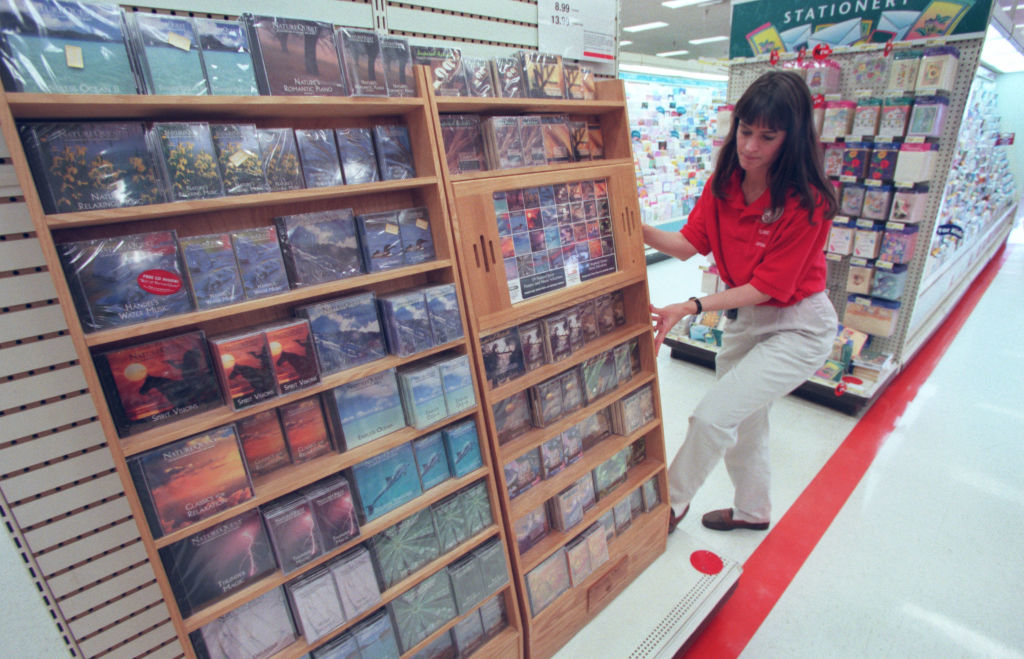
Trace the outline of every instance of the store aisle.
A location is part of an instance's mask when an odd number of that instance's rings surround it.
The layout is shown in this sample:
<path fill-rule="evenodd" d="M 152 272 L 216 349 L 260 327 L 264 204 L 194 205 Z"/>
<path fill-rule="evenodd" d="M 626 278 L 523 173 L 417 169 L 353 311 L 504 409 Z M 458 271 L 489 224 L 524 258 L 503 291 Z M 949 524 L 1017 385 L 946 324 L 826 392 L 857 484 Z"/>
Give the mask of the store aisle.
<path fill-rule="evenodd" d="M 955 338 L 885 438 L 874 461 L 792 583 L 742 653 L 748 657 L 932 656 L 1024 657 L 1024 629 L 1020 616 L 1024 602 L 1020 587 L 1024 577 L 1020 554 L 1024 544 L 1024 489 L 1020 474 L 1024 472 L 1024 381 L 1020 376 L 1024 355 L 1018 336 L 1024 320 L 1019 297 L 1024 284 L 1024 242 L 1008 245 L 1003 266 Z M 885 404 L 898 405 L 891 390 Z"/>
<path fill-rule="evenodd" d="M 745 564 L 739 588 L 687 656 L 808 657 L 919 656 L 1024 657 L 1024 628 L 1020 623 L 1024 569 L 1018 557 L 1024 544 L 1024 492 L 1019 474 L 1024 470 L 1024 435 L 1020 402 L 1024 397 L 1024 351 L 1015 337 L 1024 320 L 1018 297 L 1024 281 L 1024 236 L 1018 229 L 1002 257 L 1002 265 L 958 333 L 951 321 L 857 424 L 803 494 L 789 505 L 767 535 L 741 532 L 748 540 L 730 540 L 731 557 Z M 773 494 L 778 507 L 780 478 L 797 470 L 786 464 L 776 476 Z M 739 554 L 745 543 L 756 543 L 753 553 Z M 773 449 L 782 428 L 776 422 Z"/>

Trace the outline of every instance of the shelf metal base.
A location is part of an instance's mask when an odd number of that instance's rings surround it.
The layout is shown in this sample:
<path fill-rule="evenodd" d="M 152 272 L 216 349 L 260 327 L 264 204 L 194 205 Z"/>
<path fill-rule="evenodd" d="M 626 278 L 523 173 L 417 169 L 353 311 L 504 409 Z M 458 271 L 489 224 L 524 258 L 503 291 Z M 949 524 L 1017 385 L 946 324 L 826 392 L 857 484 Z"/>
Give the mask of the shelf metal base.
<path fill-rule="evenodd" d="M 555 655 L 555 659 L 567 659 L 585 656 L 618 657 L 633 659 L 669 659 L 699 634 L 705 624 L 736 588 L 742 569 L 738 563 L 713 553 L 695 539 L 680 529 L 671 535 L 665 552 Z"/>
<path fill-rule="evenodd" d="M 812 380 L 808 380 L 795 390 L 794 394 L 811 401 L 850 415 L 855 416 L 878 396 L 895 374 L 894 370 L 872 387 L 869 393 L 862 394 L 847 390 L 837 394 L 836 384 L 826 384 Z M 671 349 L 671 357 L 714 369 L 715 350 L 696 343 L 669 337 L 664 341 Z"/>

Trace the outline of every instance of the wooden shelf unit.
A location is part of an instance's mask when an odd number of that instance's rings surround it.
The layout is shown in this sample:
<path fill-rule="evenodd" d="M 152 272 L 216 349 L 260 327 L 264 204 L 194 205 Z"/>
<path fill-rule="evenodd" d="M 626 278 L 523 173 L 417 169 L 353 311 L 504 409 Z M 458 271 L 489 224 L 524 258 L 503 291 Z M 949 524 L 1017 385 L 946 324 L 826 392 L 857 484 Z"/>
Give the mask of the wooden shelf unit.
<path fill-rule="evenodd" d="M 484 481 L 491 501 L 492 525 L 382 593 L 382 603 L 362 618 L 485 541 L 495 537 L 508 546 L 480 405 L 421 431 L 408 427 L 350 451 L 331 454 L 254 479 L 255 498 L 175 533 L 154 540 L 125 462 L 130 456 L 288 402 L 316 395 L 344 383 L 443 351 L 471 353 L 466 305 L 455 266 L 452 232 L 433 134 L 434 122 L 428 97 L 398 98 L 95 96 L 9 93 L 0 102 L 0 122 L 65 318 L 119 477 L 182 648 L 188 657 L 195 656 L 188 634 L 212 620 L 326 562 L 464 486 Z M 249 195 L 77 213 L 45 215 L 16 129 L 16 121 L 49 119 L 236 122 L 268 127 L 320 128 L 367 127 L 382 123 L 403 123 L 409 127 L 417 176 L 413 179 Z M 294 307 L 364 289 L 381 294 L 432 283 L 455 283 L 467 337 L 408 358 L 389 357 L 324 378 L 320 385 L 279 397 L 239 412 L 226 406 L 121 439 L 115 430 L 91 356 L 95 352 L 198 328 L 212 335 L 290 317 Z M 58 242 L 172 229 L 185 236 L 271 225 L 276 216 L 349 207 L 359 213 L 423 205 L 428 208 L 437 258 L 431 262 L 292 290 L 265 298 L 87 334 L 78 319 L 55 247 Z M 484 468 L 440 484 L 403 506 L 361 526 L 357 537 L 286 576 L 280 570 L 185 618 L 181 614 L 159 555 L 159 549 L 443 426 L 461 419 L 474 419 L 479 432 Z M 477 650 L 477 656 L 521 656 L 522 632 L 513 578 L 493 594 L 503 597 L 509 625 Z M 297 659 L 359 621 L 356 617 L 314 644 L 301 637 L 276 656 Z M 469 613 L 458 616 L 404 655 L 410 657 Z"/>
<path fill-rule="evenodd" d="M 600 123 L 605 141 L 605 159 L 557 166 L 494 170 L 452 176 L 443 157 L 440 163 L 454 229 L 456 258 L 469 312 L 471 344 L 482 395 L 480 403 L 490 446 L 522 616 L 526 656 L 549 658 L 586 624 L 665 549 L 669 513 L 665 449 L 639 210 L 623 87 L 619 81 L 599 81 L 596 100 L 491 99 L 438 97 L 428 92 L 435 120 L 433 128 L 439 154 L 444 152 L 439 116 L 443 113 L 477 113 L 483 115 L 509 115 L 557 113 Z M 590 179 L 607 179 L 617 266 L 616 272 L 512 304 L 501 255 L 492 192 Z M 545 365 L 492 389 L 484 372 L 481 338 L 611 292 L 625 291 L 626 324 L 586 345 L 562 361 Z M 628 340 L 638 338 L 641 371 L 601 398 L 541 429 L 535 428 L 503 444 L 498 443 L 492 405 Z M 582 459 L 510 500 L 503 465 L 627 394 L 649 384 L 654 391 L 655 419 L 628 436 L 610 435 L 583 453 Z M 580 584 L 569 589 L 536 615 L 532 614 L 526 585 L 526 574 L 652 477 L 656 479 L 661 502 L 651 511 L 635 518 L 630 528 L 609 543 L 609 559 Z M 527 551 L 520 554 L 513 529 L 519 516 L 541 504 L 641 437 L 646 441 L 646 459 L 629 470 L 626 481 L 586 512 L 583 522 L 566 532 L 554 530 Z"/>

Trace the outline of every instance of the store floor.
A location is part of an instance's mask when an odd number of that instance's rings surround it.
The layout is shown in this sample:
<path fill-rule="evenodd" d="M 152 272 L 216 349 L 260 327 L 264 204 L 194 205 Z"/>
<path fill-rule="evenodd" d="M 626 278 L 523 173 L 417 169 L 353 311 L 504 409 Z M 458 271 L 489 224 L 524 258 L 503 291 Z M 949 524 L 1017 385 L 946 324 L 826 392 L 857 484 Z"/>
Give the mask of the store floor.
<path fill-rule="evenodd" d="M 872 407 L 858 419 L 792 396 L 782 400 L 771 411 L 774 522 L 769 532 L 713 532 L 700 527 L 701 513 L 731 504 L 732 488 L 722 467 L 711 475 L 679 529 L 709 549 L 744 565 L 737 589 L 689 651 L 693 657 L 1024 657 L 1024 591 L 1024 478 L 1024 346 L 1017 335 L 1024 322 L 1020 291 L 1024 290 L 1024 233 L 1018 230 L 1000 258 L 1001 266 L 958 332 L 955 321 L 949 322 Z M 69 656 L 10 542 L 0 542 L 0 601 L 8 605 L 0 623 L 5 656 L 46 658 Z M 664 348 L 659 364 L 668 451 L 672 454 L 681 444 L 688 414 L 714 376 L 710 370 L 671 358 Z M 699 277 L 695 265 L 668 261 L 650 267 L 652 300 L 661 305 L 697 292 Z M 648 569 L 658 587 L 672 588 L 672 569 L 689 545 L 679 532 L 669 538 L 666 554 Z M 597 635 L 584 629 L 558 654 L 559 659 L 608 656 L 593 641 Z M 646 597 L 630 587 L 601 616 L 624 619 L 615 609 Z M 961 310 L 974 303 L 970 293 Z"/>
<path fill-rule="evenodd" d="M 750 531 L 714 532 L 700 526 L 702 512 L 731 505 L 732 487 L 721 465 L 701 489 L 680 529 L 707 547 L 744 565 L 737 589 L 683 657 L 1024 657 L 1024 591 L 1024 478 L 1024 349 L 1018 335 L 1024 323 L 1020 292 L 1024 289 L 1024 231 L 1018 229 L 992 268 L 966 296 L 959 310 L 875 404 L 856 418 L 789 396 L 771 411 L 774 524 L 767 533 Z M 672 359 L 664 348 L 658 360 L 669 454 L 679 446 L 688 413 L 713 376 L 709 370 Z M 697 293 L 691 265 L 665 261 L 650 267 L 652 299 L 659 304 Z M 664 571 L 655 582 L 671 588 L 673 551 L 689 551 L 690 544 L 670 535 L 666 555 L 650 568 Z M 558 655 L 560 659 L 602 655 L 599 647 L 588 647 L 586 628 Z M 623 601 L 637 598 L 627 588 Z"/>

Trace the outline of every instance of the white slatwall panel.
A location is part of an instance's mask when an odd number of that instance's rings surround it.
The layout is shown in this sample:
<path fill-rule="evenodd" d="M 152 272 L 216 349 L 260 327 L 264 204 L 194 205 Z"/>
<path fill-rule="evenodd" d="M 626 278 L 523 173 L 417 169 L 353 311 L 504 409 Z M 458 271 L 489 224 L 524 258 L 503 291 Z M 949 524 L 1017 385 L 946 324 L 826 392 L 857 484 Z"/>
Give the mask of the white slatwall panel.
<path fill-rule="evenodd" d="M 23 528 L 33 526 L 72 512 L 86 505 L 90 505 L 102 500 L 123 495 L 123 489 L 118 475 L 115 473 L 88 480 L 84 483 L 62 490 L 57 494 L 37 499 L 33 498 L 27 502 L 13 507 L 13 514 Z M 88 517 L 84 515 L 77 515 L 71 519 L 79 520 Z M 116 503 L 123 506 L 123 497 Z M 26 532 L 26 537 L 30 536 L 31 532 Z M 80 532 L 92 530 L 87 528 Z"/>
<path fill-rule="evenodd" d="M 522 25 L 498 22 L 482 18 L 454 14 L 429 12 L 392 5 L 388 7 L 388 26 L 391 31 L 448 39 L 479 40 L 504 44 L 537 48 L 537 25 Z"/>
<path fill-rule="evenodd" d="M 402 4 L 414 8 L 433 9 L 456 13 L 465 13 L 488 18 L 496 19 L 500 21 L 513 21 L 536 25 L 538 14 L 538 7 L 536 2 L 528 2 L 520 0 L 478 0 L 472 3 L 467 3 L 461 0 L 408 0 L 407 2 L 391 4 Z"/>
<path fill-rule="evenodd" d="M 0 343 L 4 343 L 25 338 L 27 333 L 31 335 L 43 335 L 65 330 L 67 326 L 61 309 L 56 304 L 0 314 Z"/>
<path fill-rule="evenodd" d="M 9 446 L 3 449 L 2 471 L 9 477 L 34 465 L 62 458 L 65 455 L 81 452 L 94 447 L 105 446 L 105 438 L 98 422 L 93 422 Z M 12 492 L 5 486 L 4 492 L 9 496 Z M 25 497 L 21 496 L 9 500 L 17 500 Z"/>
<path fill-rule="evenodd" d="M 93 657 L 179 657 L 183 655 L 137 530 L 96 413 L 63 316 L 39 241 L 3 145 L 0 159 L 0 196 L 9 198 L 0 207 L 0 502 L 8 528 L 71 654 Z"/>
<path fill-rule="evenodd" d="M 31 303 L 36 303 L 56 298 L 56 291 L 48 273 L 44 272 L 15 277 L 7 277 L 0 279 L 0 308 Z"/>
<path fill-rule="evenodd" d="M 26 204 L 22 200 L 17 202 L 5 204 L 2 213 L 0 213 L 0 235 L 8 235 L 35 231 L 33 223 Z M 0 145 L 3 145 L 3 150 L 6 151 L 6 144 L 0 138 Z"/>
<path fill-rule="evenodd" d="M 0 242 L 0 269 L 13 271 L 28 268 L 45 267 L 45 261 L 38 240 L 33 238 L 16 240 L 7 240 Z"/>
<path fill-rule="evenodd" d="M 81 391 L 87 387 L 83 371 L 79 366 L 46 372 L 36 375 L 0 383 L 0 409 L 8 409 L 45 399 Z"/>
<path fill-rule="evenodd" d="M 236 0 L 149 0 L 138 5 L 121 4 L 126 7 L 136 6 L 178 13 L 192 12 L 198 15 L 237 16 L 244 12 L 326 21 L 333 24 L 372 28 L 372 5 L 368 0 L 364 2 L 355 2 L 343 0 L 305 0 L 301 3 L 289 2 L 269 2 L 265 0 L 261 2 L 240 2 Z"/>
<path fill-rule="evenodd" d="M 61 610 L 69 619 L 73 619 L 96 608 L 97 602 L 105 602 L 121 597 L 124 593 L 133 591 L 143 586 L 154 583 L 151 570 L 148 565 L 142 564 L 92 587 L 68 596 L 60 601 Z"/>
<path fill-rule="evenodd" d="M 87 589 L 92 590 L 92 586 L 104 582 L 106 578 L 127 566 L 131 566 L 147 560 L 145 549 L 140 541 L 108 554 L 100 556 L 83 565 L 58 575 L 49 577 L 47 582 L 56 597 L 70 596 L 81 589 Z M 93 601 L 93 606 L 98 606 L 110 598 L 106 598 Z"/>

